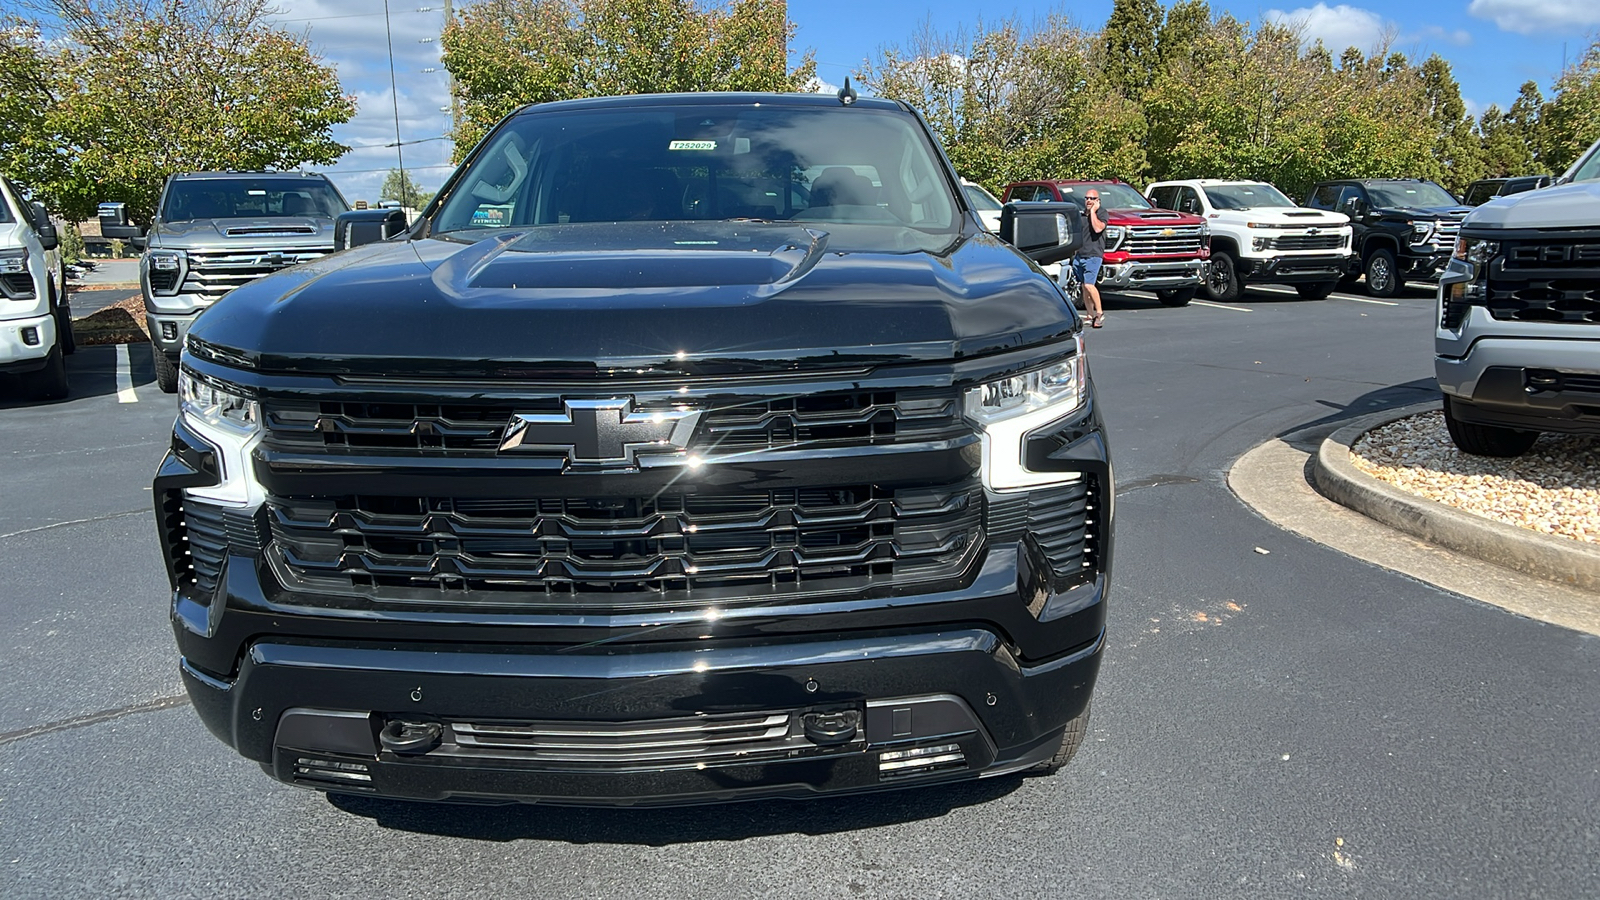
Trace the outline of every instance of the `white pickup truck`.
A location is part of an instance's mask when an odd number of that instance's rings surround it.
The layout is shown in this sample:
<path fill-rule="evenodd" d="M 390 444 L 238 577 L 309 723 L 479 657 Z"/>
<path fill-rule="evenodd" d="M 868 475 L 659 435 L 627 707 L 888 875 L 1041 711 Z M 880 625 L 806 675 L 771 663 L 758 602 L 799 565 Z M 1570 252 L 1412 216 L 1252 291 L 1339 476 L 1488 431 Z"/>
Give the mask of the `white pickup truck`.
<path fill-rule="evenodd" d="M 1203 216 L 1211 228 L 1211 256 L 1203 287 L 1213 300 L 1228 301 L 1238 298 L 1247 283 L 1292 284 L 1303 299 L 1324 300 L 1357 264 L 1352 249 L 1352 228 L 1345 214 L 1299 206 L 1275 187 L 1261 182 L 1194 179 L 1153 183 L 1145 191 L 1154 206 Z"/>
<path fill-rule="evenodd" d="M 29 202 L 11 181 L 0 177 L 0 375 L 15 376 L 21 383 L 24 394 L 32 399 L 47 400 L 63 399 L 69 391 L 64 356 L 73 352 L 75 347 L 57 232 L 41 204 Z"/>

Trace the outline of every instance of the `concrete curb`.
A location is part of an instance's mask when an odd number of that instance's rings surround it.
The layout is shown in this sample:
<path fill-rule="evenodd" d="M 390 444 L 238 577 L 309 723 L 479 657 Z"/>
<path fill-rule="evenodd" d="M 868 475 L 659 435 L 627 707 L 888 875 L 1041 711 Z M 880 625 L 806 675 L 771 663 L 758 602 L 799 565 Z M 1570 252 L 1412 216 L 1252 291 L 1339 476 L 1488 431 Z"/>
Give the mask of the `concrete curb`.
<path fill-rule="evenodd" d="M 1600 550 L 1570 539 L 1545 535 L 1484 518 L 1407 493 L 1358 470 L 1351 461 L 1351 445 L 1364 433 L 1388 423 L 1437 408 L 1437 403 L 1429 402 L 1367 416 L 1333 433 L 1323 441 L 1314 459 L 1313 480 L 1318 491 L 1330 499 L 1400 531 L 1505 568 L 1590 591 L 1600 591 Z"/>

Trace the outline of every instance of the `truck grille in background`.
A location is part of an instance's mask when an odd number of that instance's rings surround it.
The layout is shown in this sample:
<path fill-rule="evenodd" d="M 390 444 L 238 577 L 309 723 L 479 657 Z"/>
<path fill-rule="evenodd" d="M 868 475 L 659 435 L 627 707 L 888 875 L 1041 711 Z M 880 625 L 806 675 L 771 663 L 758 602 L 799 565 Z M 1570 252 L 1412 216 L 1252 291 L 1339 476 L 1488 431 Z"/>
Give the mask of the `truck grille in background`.
<path fill-rule="evenodd" d="M 214 252 L 190 251 L 187 255 L 187 269 L 180 293 L 200 295 L 211 301 L 219 299 L 233 289 L 256 279 L 291 266 L 319 258 L 331 252 L 330 249 L 298 249 L 287 251 L 218 251 Z"/>
<path fill-rule="evenodd" d="M 1502 320 L 1578 324 L 1600 324 L 1600 237 L 1591 236 L 1584 240 L 1549 240 L 1507 241 L 1502 243 L 1502 256 L 1489 265 L 1486 306 L 1493 317 Z"/>
<path fill-rule="evenodd" d="M 1454 249 L 1457 237 L 1462 225 L 1462 221 L 1458 219 L 1438 221 L 1428 241 L 1440 249 Z"/>
<path fill-rule="evenodd" d="M 224 562 L 230 551 L 245 554 L 258 554 L 267 540 L 264 516 L 184 497 L 182 491 L 168 491 L 162 498 L 160 523 L 165 532 L 169 573 L 176 587 L 191 589 L 197 597 L 209 597 L 216 591 Z"/>
<path fill-rule="evenodd" d="M 953 438 L 971 432 L 961 421 L 953 391 L 911 391 L 840 392 L 770 399 L 731 398 L 705 411 L 690 450 L 705 455 L 767 450 L 892 444 Z M 426 455 L 461 454 L 493 456 L 497 452 L 513 412 L 560 412 L 561 399 L 554 396 L 504 405 L 325 402 L 267 399 L 262 406 L 270 444 L 285 449 L 306 449 L 343 454 L 369 453 L 375 450 Z M 672 408 L 672 399 L 641 403 L 640 409 Z M 538 451 L 518 451 L 519 458 L 534 458 Z"/>
<path fill-rule="evenodd" d="M 1198 255 L 1202 249 L 1201 227 L 1197 225 L 1165 226 L 1131 226 L 1128 237 L 1117 249 L 1137 256 L 1148 255 Z"/>
<path fill-rule="evenodd" d="M 1273 249 L 1286 251 L 1329 250 L 1342 248 L 1344 241 L 1344 235 L 1337 233 L 1315 235 L 1303 234 L 1291 234 L 1279 236 L 1273 239 L 1272 244 Z"/>
<path fill-rule="evenodd" d="M 970 549 L 982 542 L 983 495 L 975 484 L 889 491 L 867 485 L 710 494 L 678 493 L 628 499 L 471 499 L 358 496 L 331 498 L 268 497 L 275 562 L 288 587 L 395 603 L 517 605 L 547 600 L 569 606 L 573 595 L 604 594 L 619 602 L 657 602 L 664 594 L 737 588 L 747 596 L 765 589 L 801 588 L 846 579 L 903 583 L 951 578 L 964 570 Z"/>

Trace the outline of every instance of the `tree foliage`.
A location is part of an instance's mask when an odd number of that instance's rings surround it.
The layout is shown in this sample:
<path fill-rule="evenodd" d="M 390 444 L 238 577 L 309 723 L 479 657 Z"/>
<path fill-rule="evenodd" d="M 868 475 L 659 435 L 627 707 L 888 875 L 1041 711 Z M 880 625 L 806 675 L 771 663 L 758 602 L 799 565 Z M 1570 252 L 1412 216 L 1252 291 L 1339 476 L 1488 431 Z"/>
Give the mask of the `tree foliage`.
<path fill-rule="evenodd" d="M 399 169 L 390 169 L 385 178 L 380 191 L 380 199 L 399 201 L 404 207 L 421 210 L 430 202 L 436 192 L 423 190 L 412 178 L 409 173 Z"/>
<path fill-rule="evenodd" d="M 815 76 L 815 65 L 808 53 L 793 70 L 788 65 L 788 44 L 794 33 L 785 3 L 768 0 L 730 0 L 724 5 L 705 6 L 695 0 L 484 0 L 461 9 L 446 27 L 442 38 L 444 64 L 454 78 L 463 114 L 454 134 L 458 159 L 500 118 L 523 104 L 602 95 L 723 90 L 744 91 L 803 91 Z"/>
<path fill-rule="evenodd" d="M 1204 0 L 1180 0 L 1164 12 L 1158 0 L 1117 0 L 1103 29 L 1089 32 L 1056 15 L 1025 24 L 1010 20 L 978 25 L 970 32 L 942 33 L 926 23 L 902 44 L 886 46 L 856 74 L 877 94 L 905 101 L 924 112 L 962 173 L 993 188 L 1014 180 L 1114 175 L 1139 185 L 1168 178 L 1209 177 L 1267 180 L 1298 197 L 1319 180 L 1335 177 L 1423 177 L 1458 191 L 1483 176 L 1559 171 L 1600 135 L 1600 43 L 1596 43 L 1555 85 L 1555 97 L 1547 102 L 1531 81 L 1508 111 L 1492 107 L 1479 119 L 1470 115 L 1448 62 L 1436 54 L 1417 64 L 1385 43 L 1370 49 L 1343 48 L 1337 58 L 1318 41 L 1307 45 L 1298 28 L 1269 22 L 1254 24 L 1215 14 Z"/>
<path fill-rule="evenodd" d="M 354 99 L 344 94 L 334 72 L 311 51 L 305 39 L 270 25 L 268 0 L 48 0 L 61 35 L 48 41 L 41 25 L 13 22 L 0 49 L 0 104 L 30 109 L 0 135 L 0 165 L 41 192 L 68 218 L 89 218 L 99 200 L 126 201 L 131 217 L 148 222 L 168 173 L 210 169 L 288 169 L 307 163 L 332 164 L 348 149 L 333 140 L 329 129 L 354 115 Z"/>

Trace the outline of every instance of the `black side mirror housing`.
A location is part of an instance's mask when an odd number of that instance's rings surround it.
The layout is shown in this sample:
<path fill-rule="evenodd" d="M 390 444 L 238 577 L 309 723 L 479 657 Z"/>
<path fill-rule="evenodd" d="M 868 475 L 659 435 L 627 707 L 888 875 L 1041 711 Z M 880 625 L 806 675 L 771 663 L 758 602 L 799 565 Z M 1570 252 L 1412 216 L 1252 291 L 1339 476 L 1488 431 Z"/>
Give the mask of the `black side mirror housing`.
<path fill-rule="evenodd" d="M 1082 213 L 1075 204 L 1064 202 L 1011 202 L 1004 205 L 1002 209 L 999 237 L 1039 264 L 1055 263 L 1069 258 L 1083 245 L 1084 231 Z"/>
<path fill-rule="evenodd" d="M 142 248 L 145 234 L 143 229 L 129 221 L 125 204 L 120 202 L 103 202 L 98 205 L 98 216 L 102 238 L 126 241 L 136 247 Z"/>
<path fill-rule="evenodd" d="M 408 227 L 404 211 L 396 208 L 350 210 L 339 215 L 335 222 L 334 246 L 336 251 L 389 239 L 405 232 Z"/>
<path fill-rule="evenodd" d="M 1358 219 L 1365 215 L 1365 205 L 1358 197 L 1351 197 L 1346 200 L 1341 211 L 1353 219 Z"/>
<path fill-rule="evenodd" d="M 33 215 L 36 231 L 42 248 L 47 251 L 56 249 L 59 245 L 59 236 L 56 228 L 42 204 L 35 202 L 30 204 Z"/>

